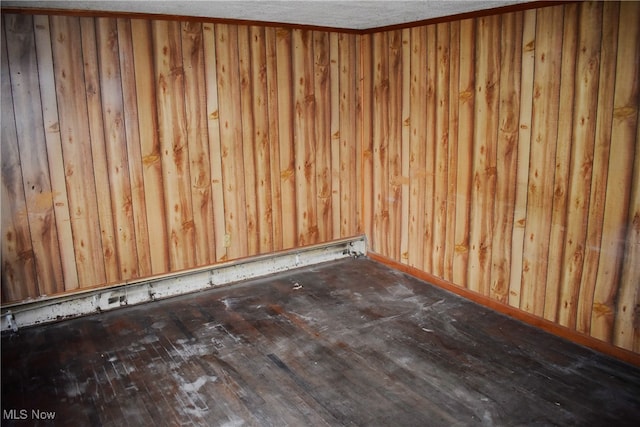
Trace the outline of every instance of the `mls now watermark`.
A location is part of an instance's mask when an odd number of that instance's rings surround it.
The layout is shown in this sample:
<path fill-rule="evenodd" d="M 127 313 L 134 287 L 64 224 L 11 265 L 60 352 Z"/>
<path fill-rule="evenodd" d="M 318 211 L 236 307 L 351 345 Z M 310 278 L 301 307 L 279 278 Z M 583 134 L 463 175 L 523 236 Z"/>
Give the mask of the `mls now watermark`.
<path fill-rule="evenodd" d="M 2 418 L 5 420 L 54 420 L 56 416 L 56 411 L 45 411 L 38 409 L 33 409 L 29 410 L 25 409 L 3 409 L 2 414 Z"/>

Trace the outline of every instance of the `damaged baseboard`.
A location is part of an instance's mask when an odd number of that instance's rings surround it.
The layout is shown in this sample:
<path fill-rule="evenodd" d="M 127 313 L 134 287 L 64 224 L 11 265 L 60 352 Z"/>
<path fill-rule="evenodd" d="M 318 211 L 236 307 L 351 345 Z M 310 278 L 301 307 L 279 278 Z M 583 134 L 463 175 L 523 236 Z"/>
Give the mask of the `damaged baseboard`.
<path fill-rule="evenodd" d="M 125 283 L 98 289 L 84 291 L 53 297 L 3 306 L 1 314 L 1 331 L 17 331 L 21 328 L 93 314 L 218 287 L 242 281 L 349 257 L 357 257 L 366 255 L 366 241 L 364 235 L 352 238 L 343 239 L 321 244 L 308 246 L 280 252 L 252 257 L 172 274 Z"/>

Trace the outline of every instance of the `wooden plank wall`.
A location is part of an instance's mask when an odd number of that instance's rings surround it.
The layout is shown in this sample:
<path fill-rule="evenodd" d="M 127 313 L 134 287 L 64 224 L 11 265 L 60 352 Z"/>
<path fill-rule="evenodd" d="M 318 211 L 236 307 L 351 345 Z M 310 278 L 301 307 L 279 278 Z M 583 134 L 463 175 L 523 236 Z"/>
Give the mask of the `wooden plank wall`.
<path fill-rule="evenodd" d="M 359 151 L 356 107 L 358 36 L 309 30 L 178 21 L 54 15 L 2 14 L 2 303 L 7 303 L 191 268 L 360 234 L 358 180 Z"/>
<path fill-rule="evenodd" d="M 576 2 L 563 5 L 359 35 L 297 29 L 177 21 L 2 14 L 2 303 L 153 275 L 365 233 L 372 251 L 493 299 L 612 344 L 640 353 L 640 128 L 639 123 L 640 7 L 637 2 Z"/>
<path fill-rule="evenodd" d="M 638 119 L 640 71 L 640 2 L 582 2 L 367 35 L 362 38 L 363 75 L 371 78 L 373 100 L 365 106 L 371 141 L 364 140 L 364 170 L 371 170 L 372 184 L 365 195 L 365 229 L 370 231 L 370 249 L 386 257 L 413 266 L 452 283 L 625 349 L 640 352 L 640 128 Z"/>

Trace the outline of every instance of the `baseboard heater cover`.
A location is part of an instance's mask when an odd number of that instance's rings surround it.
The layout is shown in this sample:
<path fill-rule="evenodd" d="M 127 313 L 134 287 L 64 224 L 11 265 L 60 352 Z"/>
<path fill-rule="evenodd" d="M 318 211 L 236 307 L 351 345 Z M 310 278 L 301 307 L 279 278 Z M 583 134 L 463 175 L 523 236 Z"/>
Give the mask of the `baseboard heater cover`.
<path fill-rule="evenodd" d="M 145 279 L 93 290 L 81 291 L 73 294 L 19 303 L 2 307 L 1 320 L 1 331 L 17 331 L 21 328 L 73 318 L 186 294 L 227 285 L 234 283 L 344 258 L 366 256 L 366 240 L 364 235 L 310 246 L 218 264 L 154 278 Z"/>

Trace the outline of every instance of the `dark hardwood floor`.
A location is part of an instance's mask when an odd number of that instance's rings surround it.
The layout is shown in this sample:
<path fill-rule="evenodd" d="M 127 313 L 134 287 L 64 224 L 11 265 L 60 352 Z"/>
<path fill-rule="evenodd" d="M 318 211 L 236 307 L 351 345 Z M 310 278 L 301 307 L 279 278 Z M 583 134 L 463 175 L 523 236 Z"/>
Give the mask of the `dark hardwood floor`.
<path fill-rule="evenodd" d="M 55 415 L 54 425 L 89 426 L 193 425 L 230 426 L 250 425 L 263 426 L 468 426 L 607 426 L 640 425 L 640 369 L 539 331 L 365 258 L 334 262 L 214 290 L 49 325 L 26 329 L 2 336 L 2 425 L 47 425 L 35 418 Z"/>

